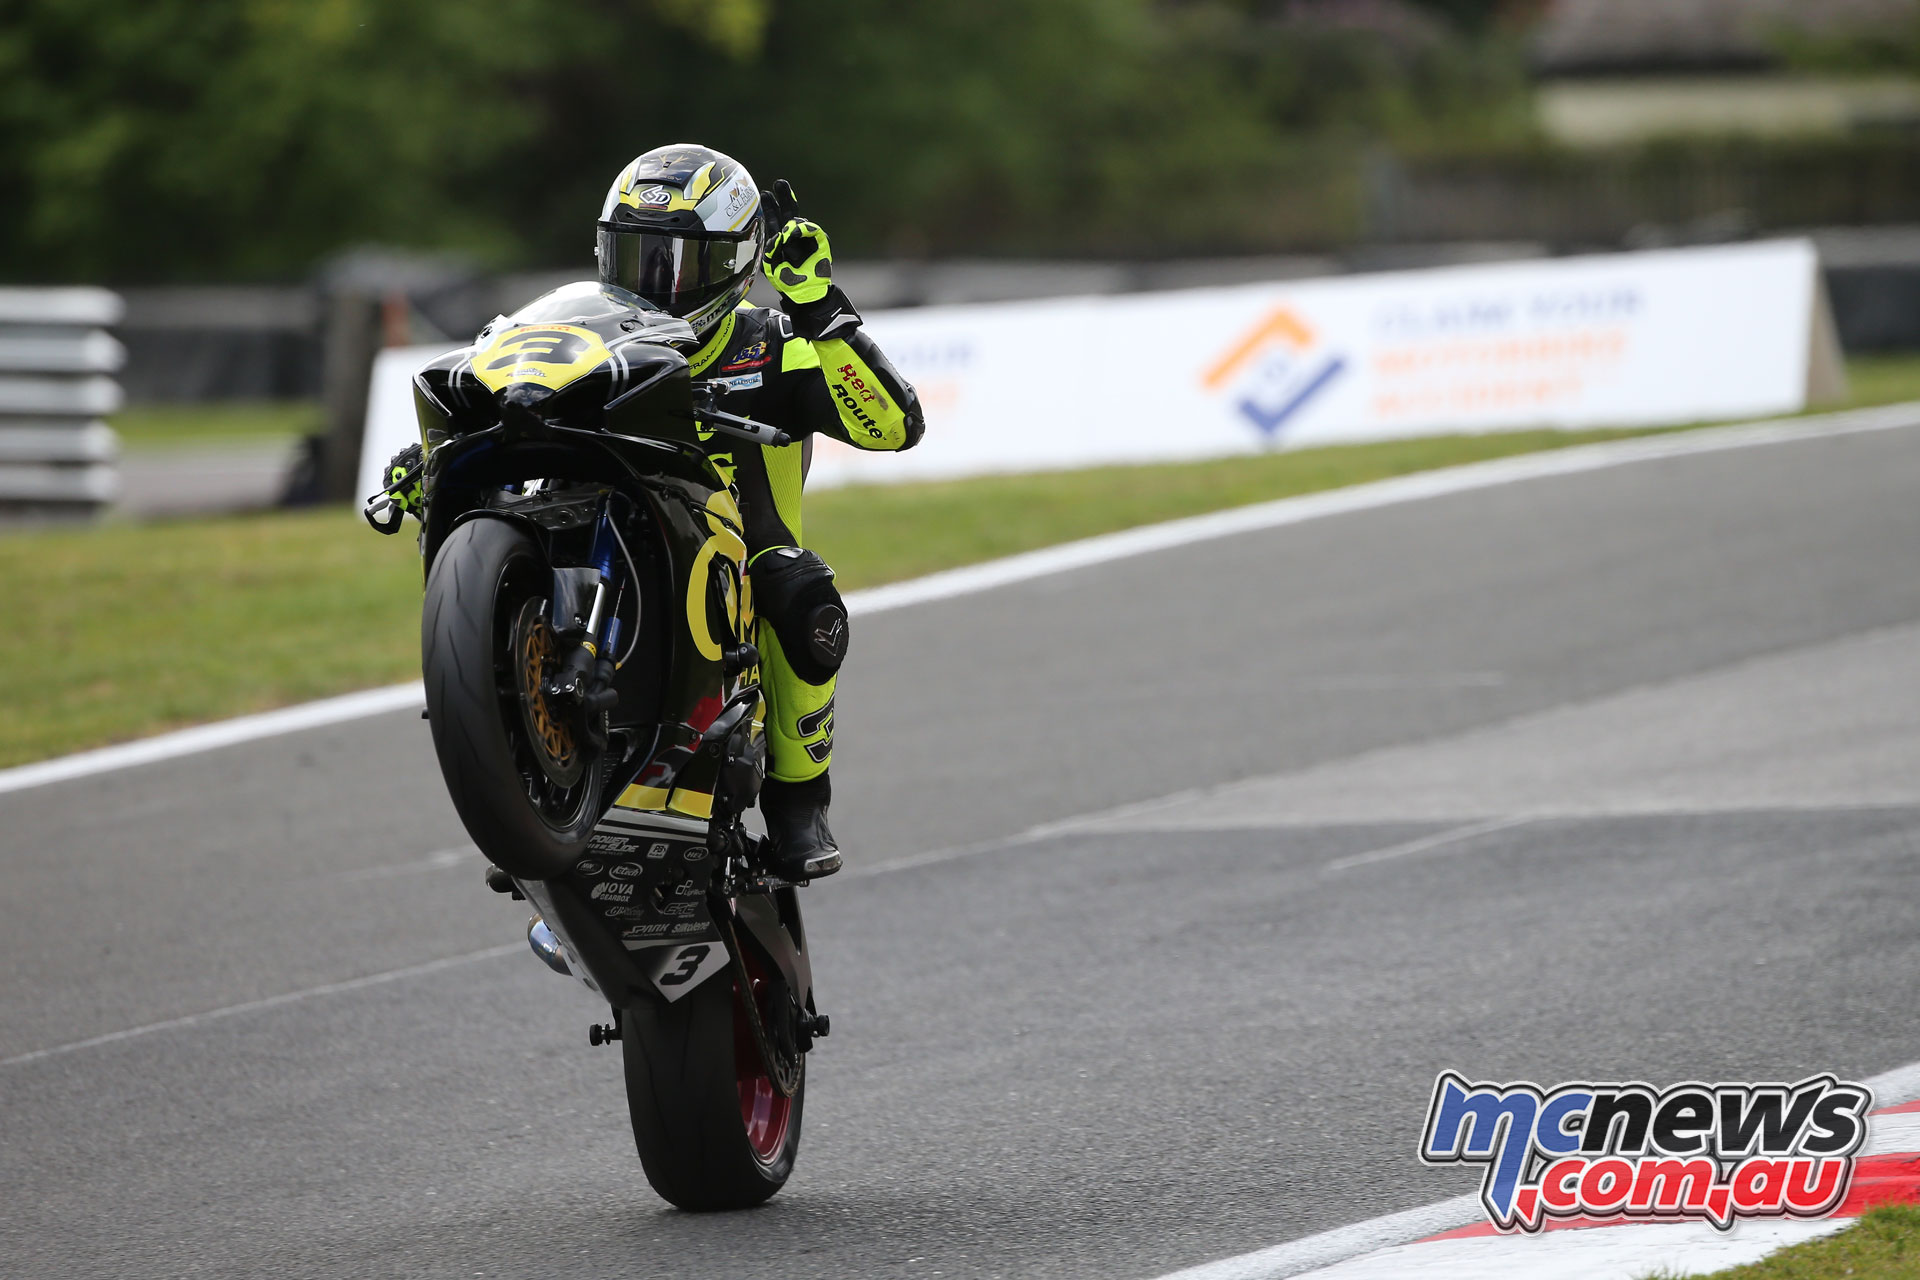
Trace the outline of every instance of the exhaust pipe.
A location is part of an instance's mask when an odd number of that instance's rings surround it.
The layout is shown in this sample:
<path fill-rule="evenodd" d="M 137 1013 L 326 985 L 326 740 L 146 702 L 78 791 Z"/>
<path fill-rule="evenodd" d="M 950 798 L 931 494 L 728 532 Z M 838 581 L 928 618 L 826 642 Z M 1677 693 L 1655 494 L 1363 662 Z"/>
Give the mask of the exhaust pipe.
<path fill-rule="evenodd" d="M 553 971 L 563 976 L 573 976 L 567 961 L 566 954 L 558 938 L 539 915 L 530 919 L 528 927 L 528 942 L 534 954 Z"/>

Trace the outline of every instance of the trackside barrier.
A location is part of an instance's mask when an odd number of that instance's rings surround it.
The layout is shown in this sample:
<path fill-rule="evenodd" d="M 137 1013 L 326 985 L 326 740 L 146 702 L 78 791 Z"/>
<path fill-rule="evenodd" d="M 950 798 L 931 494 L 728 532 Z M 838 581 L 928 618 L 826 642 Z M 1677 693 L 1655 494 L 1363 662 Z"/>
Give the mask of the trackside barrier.
<path fill-rule="evenodd" d="M 1844 395 L 1844 367 L 1812 242 L 1788 240 L 1712 248 L 1598 255 L 1160 292 L 872 312 L 866 327 L 920 393 L 929 424 L 923 444 L 906 455 L 867 454 L 829 440 L 818 441 L 810 483 L 818 485 L 1195 459 L 1286 448 L 1448 433 L 1678 424 L 1788 414 Z M 381 353 L 370 388 L 361 493 L 377 487 L 379 463 L 415 436 L 409 383 L 412 372 L 443 348 L 404 348 Z"/>
<path fill-rule="evenodd" d="M 93 288 L 0 288 L 0 517 L 89 516 L 117 496 L 117 437 L 101 418 L 119 408 L 122 392 L 111 376 L 124 364 L 125 349 L 103 329 L 122 318 L 122 299 L 108 290 Z"/>

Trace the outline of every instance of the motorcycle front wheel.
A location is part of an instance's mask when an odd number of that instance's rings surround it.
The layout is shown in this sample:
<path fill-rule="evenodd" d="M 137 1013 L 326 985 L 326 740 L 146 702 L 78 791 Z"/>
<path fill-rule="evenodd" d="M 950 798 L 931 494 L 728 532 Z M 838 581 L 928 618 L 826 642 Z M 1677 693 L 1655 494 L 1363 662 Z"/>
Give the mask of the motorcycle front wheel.
<path fill-rule="evenodd" d="M 584 851 L 600 812 L 604 775 L 599 757 L 544 695 L 543 686 L 561 657 L 545 614 L 553 572 L 539 544 L 517 524 L 496 518 L 475 518 L 456 526 L 439 549 L 428 577 L 422 614 L 422 666 L 432 738 L 452 803 L 478 847 L 491 860 L 518 878 L 546 879 L 565 873 Z"/>

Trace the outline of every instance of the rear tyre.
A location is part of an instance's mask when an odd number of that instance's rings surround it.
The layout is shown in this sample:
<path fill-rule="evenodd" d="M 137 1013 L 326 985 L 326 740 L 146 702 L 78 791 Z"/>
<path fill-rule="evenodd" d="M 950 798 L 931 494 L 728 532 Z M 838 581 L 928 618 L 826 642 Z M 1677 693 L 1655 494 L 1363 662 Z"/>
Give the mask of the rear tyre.
<path fill-rule="evenodd" d="M 792 1172 L 799 1141 L 805 1087 L 804 1056 L 792 1098 L 781 1098 L 765 1072 L 740 1002 L 741 994 L 729 971 L 711 978 L 674 1004 L 650 1003 L 624 1012 L 622 1041 L 630 1116 L 643 1169 L 655 1191 L 678 1208 L 695 1211 L 742 1209 L 761 1203 L 779 1191 Z M 763 1020 L 781 1017 L 786 1000 L 784 983 L 769 982 L 749 947 L 748 960 Z"/>
<path fill-rule="evenodd" d="M 540 687 L 557 662 L 554 637 L 544 615 L 553 575 L 540 545 L 520 527 L 508 521 L 484 517 L 468 520 L 450 532 L 436 555 L 427 581 L 422 620 L 422 658 L 428 714 L 435 748 L 453 804 L 480 850 L 515 877 L 542 879 L 562 874 L 580 857 L 599 815 L 604 776 L 600 759 L 548 703 Z"/>

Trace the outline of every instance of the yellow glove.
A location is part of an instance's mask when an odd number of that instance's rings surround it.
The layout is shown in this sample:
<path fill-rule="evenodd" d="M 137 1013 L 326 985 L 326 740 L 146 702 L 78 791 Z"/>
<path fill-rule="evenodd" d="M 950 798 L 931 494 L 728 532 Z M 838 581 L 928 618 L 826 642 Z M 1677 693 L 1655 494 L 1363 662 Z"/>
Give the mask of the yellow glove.
<path fill-rule="evenodd" d="M 422 478 L 424 455 L 420 444 L 410 444 L 394 455 L 389 464 L 387 475 L 389 486 L 383 496 L 397 505 L 401 510 L 419 518 L 425 509 Z"/>
<path fill-rule="evenodd" d="M 823 300 L 831 287 L 832 261 L 830 242 L 824 230 L 816 223 L 795 217 L 796 202 L 791 185 L 783 178 L 761 196 L 769 226 L 775 228 L 762 259 L 762 270 L 772 285 L 790 302 L 802 306 Z"/>

